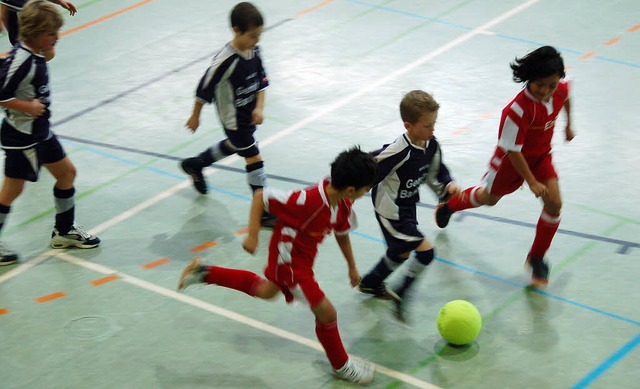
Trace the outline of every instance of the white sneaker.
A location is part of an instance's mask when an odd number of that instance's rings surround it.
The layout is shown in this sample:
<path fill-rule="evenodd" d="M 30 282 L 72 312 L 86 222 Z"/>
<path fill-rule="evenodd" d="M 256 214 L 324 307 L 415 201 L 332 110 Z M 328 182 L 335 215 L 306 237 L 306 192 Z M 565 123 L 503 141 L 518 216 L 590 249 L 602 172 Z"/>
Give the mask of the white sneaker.
<path fill-rule="evenodd" d="M 12 250 L 11 249 L 4 245 L 4 243 L 0 242 L 0 266 L 10 265 L 18 261 L 18 257 L 17 253 Z"/>
<path fill-rule="evenodd" d="M 375 374 L 375 365 L 369 361 L 356 357 L 350 356 L 346 364 L 341 368 L 332 372 L 339 378 L 351 382 L 363 385 L 368 384 L 372 382 Z"/>
<path fill-rule="evenodd" d="M 85 231 L 79 225 L 74 225 L 70 231 L 63 235 L 61 235 L 57 229 L 53 230 L 50 243 L 52 248 L 58 249 L 70 247 L 76 247 L 85 249 L 97 247 L 100 243 L 100 239 L 97 237 L 92 235 Z"/>
<path fill-rule="evenodd" d="M 206 274 L 207 270 L 206 266 L 202 265 L 200 258 L 194 258 L 190 264 L 186 266 L 181 275 L 177 289 L 178 291 L 182 291 L 191 285 L 204 282 L 204 278 Z"/>

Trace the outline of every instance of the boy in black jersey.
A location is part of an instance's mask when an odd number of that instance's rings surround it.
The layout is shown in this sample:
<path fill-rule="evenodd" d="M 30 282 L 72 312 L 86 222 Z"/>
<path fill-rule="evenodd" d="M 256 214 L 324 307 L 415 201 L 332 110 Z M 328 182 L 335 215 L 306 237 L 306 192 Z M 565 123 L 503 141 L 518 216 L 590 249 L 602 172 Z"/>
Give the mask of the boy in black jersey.
<path fill-rule="evenodd" d="M 372 153 L 378 162 L 379 174 L 372 191 L 372 198 L 377 218 L 388 247 L 386 253 L 372 270 L 364 276 L 359 285 L 359 290 L 379 298 L 394 300 L 395 314 L 400 321 L 406 322 L 405 299 L 417 278 L 434 257 L 433 247 L 419 230 L 416 214 L 416 204 L 419 200 L 419 187 L 425 182 L 435 193 L 442 200 L 458 192 L 458 188 L 453 182 L 448 170 L 442 161 L 441 149 L 433 134 L 439 108 L 439 104 L 428 93 L 415 89 L 405 95 L 400 104 L 400 111 L 406 132 L 391 143 Z M 406 260 L 405 271 L 401 284 L 393 290 L 387 289 L 384 280 Z M 415 252 L 415 256 L 408 261 L 411 252 Z"/>
<path fill-rule="evenodd" d="M 4 109 L 5 115 L 0 131 L 0 141 L 5 154 L 4 179 L 0 193 L 0 231 L 4 224 L 14 201 L 22 192 L 26 181 L 37 181 L 40 167 L 44 166 L 56 179 L 53 191 L 56 209 L 55 224 L 50 243 L 53 248 L 77 247 L 82 248 L 93 248 L 99 245 L 100 239 L 87 233 L 74 224 L 75 215 L 74 188 L 76 169 L 66 154 L 56 135 L 51 130 L 49 121 L 50 115 L 49 107 L 51 103 L 47 65 L 44 54 L 53 50 L 58 38 L 58 32 L 63 23 L 63 19 L 55 6 L 46 0 L 30 0 L 19 13 L 20 39 L 0 67 L 0 106 Z M 17 261 L 17 254 L 0 243 L 0 265 L 8 265 Z"/>
<path fill-rule="evenodd" d="M 207 186 L 202 170 L 215 162 L 236 153 L 246 159 L 247 182 L 253 191 L 265 186 L 266 178 L 263 161 L 254 137 L 255 127 L 263 122 L 264 91 L 268 84 L 268 80 L 257 45 L 265 23 L 260 12 L 252 3 L 243 2 L 236 5 L 231 12 L 230 21 L 235 37 L 215 54 L 212 63 L 203 76 L 196 90 L 196 99 L 192 113 L 186 124 L 193 133 L 197 130 L 203 105 L 207 103 L 215 103 L 218 115 L 227 137 L 198 155 L 181 161 L 181 168 L 191 176 L 195 189 L 202 194 L 207 194 Z M 271 226 L 275 220 L 271 215 L 264 213 L 262 225 Z"/>

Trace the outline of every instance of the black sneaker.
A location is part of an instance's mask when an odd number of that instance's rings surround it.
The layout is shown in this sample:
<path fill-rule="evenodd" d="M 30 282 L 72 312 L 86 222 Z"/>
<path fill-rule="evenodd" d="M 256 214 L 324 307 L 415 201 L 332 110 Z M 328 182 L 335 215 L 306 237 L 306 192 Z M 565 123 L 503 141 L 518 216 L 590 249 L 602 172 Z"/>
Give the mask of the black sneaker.
<path fill-rule="evenodd" d="M 262 215 L 261 218 L 261 226 L 265 228 L 274 228 L 275 225 L 277 221 L 277 217 L 265 211 Z"/>
<path fill-rule="evenodd" d="M 207 184 L 205 179 L 202 173 L 203 168 L 197 163 L 198 159 L 194 157 L 189 158 L 185 159 L 181 162 L 181 167 L 183 171 L 190 175 L 192 179 L 195 188 L 199 193 L 203 194 L 207 194 Z"/>
<path fill-rule="evenodd" d="M 17 262 L 18 258 L 18 257 L 17 253 L 10 249 L 1 242 L 0 243 L 0 266 L 4 266 L 13 264 Z"/>
<path fill-rule="evenodd" d="M 71 247 L 76 247 L 86 249 L 98 247 L 101 241 L 98 237 L 94 236 L 87 232 L 79 225 L 74 225 L 71 230 L 64 234 L 60 234 L 58 230 L 54 228 L 51 237 L 50 243 L 52 248 L 59 249 Z"/>
<path fill-rule="evenodd" d="M 398 301 L 402 299 L 393 291 L 388 288 L 384 282 L 378 285 L 374 286 L 370 286 L 364 285 L 361 281 L 358 286 L 358 290 L 363 293 L 372 295 L 373 297 L 384 300 L 391 300 Z"/>
<path fill-rule="evenodd" d="M 548 285 L 550 268 L 548 264 L 544 259 L 532 258 L 528 255 L 526 263 L 531 269 L 532 273 L 531 281 L 532 285 L 538 287 L 542 287 Z"/>
<path fill-rule="evenodd" d="M 436 207 L 435 214 L 435 221 L 437 226 L 441 228 L 445 228 L 449 223 L 450 219 L 454 212 L 450 210 L 446 203 L 441 203 Z"/>

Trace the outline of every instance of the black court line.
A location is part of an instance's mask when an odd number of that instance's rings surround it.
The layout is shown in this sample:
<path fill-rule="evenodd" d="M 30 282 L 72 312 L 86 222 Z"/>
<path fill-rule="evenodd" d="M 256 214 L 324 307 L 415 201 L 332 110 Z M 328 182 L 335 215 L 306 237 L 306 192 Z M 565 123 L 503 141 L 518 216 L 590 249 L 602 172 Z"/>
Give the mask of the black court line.
<path fill-rule="evenodd" d="M 59 138 L 64 139 L 83 144 L 107 148 L 113 150 L 117 150 L 169 160 L 180 161 L 184 158 L 161 153 L 144 150 L 101 142 L 63 135 L 58 135 Z M 558 229 L 557 233 L 589 240 L 612 244 L 618 246 L 617 254 L 627 254 L 631 248 L 640 248 L 640 243 L 628 241 L 563 229 Z M 474 212 L 466 211 L 462 211 L 457 213 L 456 219 L 459 220 L 468 217 L 473 217 L 505 224 L 536 229 L 536 224 L 500 217 L 492 216 Z M 313 185 L 316 183 L 289 177 L 271 174 L 267 174 L 268 178 L 273 180 L 298 184 L 305 186 Z M 215 163 L 210 167 L 237 173 L 246 174 L 245 169 L 221 165 Z M 416 206 L 424 208 L 435 209 L 436 205 L 419 202 Z"/>

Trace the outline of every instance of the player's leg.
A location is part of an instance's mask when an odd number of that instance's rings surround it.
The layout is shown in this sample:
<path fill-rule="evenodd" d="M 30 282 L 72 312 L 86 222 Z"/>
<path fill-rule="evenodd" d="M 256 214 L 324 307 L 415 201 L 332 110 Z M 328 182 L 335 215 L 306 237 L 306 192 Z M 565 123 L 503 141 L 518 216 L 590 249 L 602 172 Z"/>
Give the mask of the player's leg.
<path fill-rule="evenodd" d="M 196 156 L 185 159 L 181 161 L 181 169 L 191 176 L 195 189 L 202 194 L 207 194 L 207 184 L 202 171 L 206 167 L 235 153 L 236 150 L 228 139 L 224 139 Z"/>
<path fill-rule="evenodd" d="M 25 180 L 21 179 L 12 178 L 5 176 L 0 193 L 0 233 L 10 212 L 12 203 L 23 191 Z M 16 252 L 11 249 L 2 242 L 0 242 L 0 266 L 9 265 L 17 262 L 18 256 Z"/>
<path fill-rule="evenodd" d="M 561 215 L 562 201 L 556 172 L 551 162 L 551 155 L 532 170 L 537 179 L 541 180 L 547 187 L 548 191 L 547 195 L 542 198 L 544 205 L 540 216 L 537 223 L 536 234 L 531 248 L 527 256 L 526 262 L 532 269 L 532 284 L 542 286 L 548 284 L 549 266 L 548 262 L 544 258 L 558 229 L 561 219 Z"/>
<path fill-rule="evenodd" d="M 480 207 L 484 205 L 488 206 L 492 206 L 498 203 L 503 196 L 512 192 L 522 185 L 523 181 L 522 177 L 517 172 L 506 158 L 497 170 L 491 167 L 483 177 L 481 185 L 470 187 L 461 192 L 457 195 L 452 197 L 446 202 L 438 205 L 435 210 L 435 220 L 438 227 L 443 228 L 447 226 L 452 215 L 456 212 L 467 209 Z"/>
<path fill-rule="evenodd" d="M 212 284 L 240 291 L 250 296 L 267 300 L 275 297 L 280 291 L 279 287 L 271 281 L 266 279 L 255 273 L 246 270 L 204 265 L 200 258 L 194 258 L 190 264 L 185 267 L 180 277 L 178 287 L 178 291 L 183 290 L 192 285 L 197 284 Z"/>
<path fill-rule="evenodd" d="M 315 316 L 316 320 L 316 335 L 323 348 L 336 376 L 347 381 L 362 384 L 370 383 L 373 379 L 375 374 L 375 368 L 372 363 L 347 354 L 338 329 L 337 318 L 337 313 L 333 305 L 322 293 L 322 297 L 319 302 L 314 302 L 313 293 L 310 293 L 309 288 L 302 285 L 300 286 L 307 297 L 311 306 L 311 310 Z"/>
<path fill-rule="evenodd" d="M 407 260 L 411 252 L 417 248 L 423 240 L 424 236 L 417 228 L 415 209 L 402 208 L 399 212 L 400 216 L 400 220 L 390 220 L 380 216 L 376 212 L 376 217 L 386 242 L 387 248 L 385 255 L 383 255 L 375 266 L 364 276 L 358 286 L 359 290 L 364 293 L 370 294 L 378 298 L 390 300 L 400 300 L 400 297 L 393 291 L 388 289 L 384 281 L 391 273 Z"/>
<path fill-rule="evenodd" d="M 398 320 L 404 323 L 408 323 L 408 318 L 406 310 L 407 306 L 407 302 L 410 296 L 411 292 L 415 286 L 415 281 L 419 279 L 421 275 L 429 264 L 433 261 L 435 255 L 433 245 L 425 238 L 415 250 L 414 254 L 403 267 L 403 274 L 402 279 L 398 287 L 394 288 L 395 293 L 398 295 L 399 299 L 394 302 L 395 306 L 394 314 Z"/>
<path fill-rule="evenodd" d="M 55 222 L 50 243 L 53 248 L 60 248 L 75 247 L 88 249 L 97 247 L 100 243 L 100 239 L 88 233 L 75 223 L 75 189 L 74 184 L 77 172 L 75 167 L 71 161 L 66 155 L 62 146 L 55 135 L 38 146 L 38 156 L 42 164 L 52 175 L 56 181 L 53 190 L 54 200 L 56 209 Z"/>

